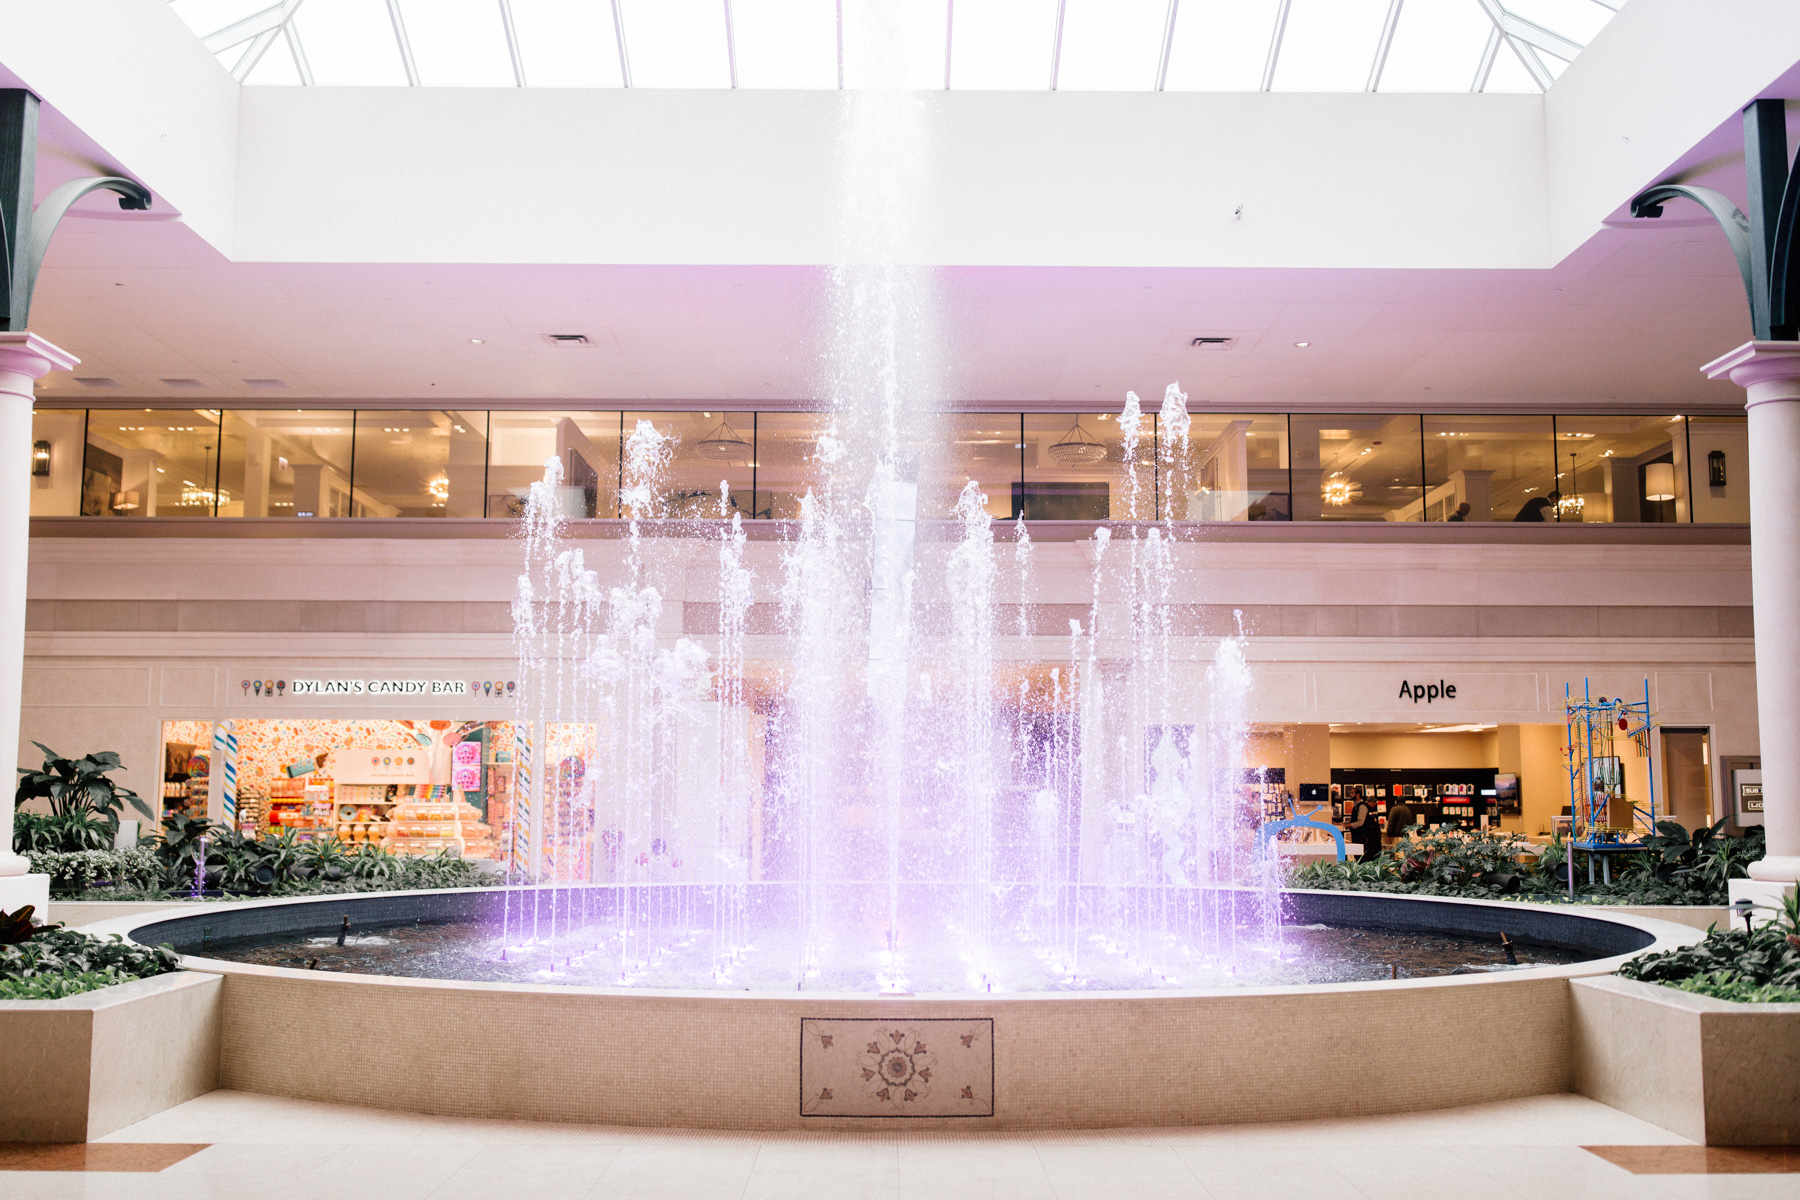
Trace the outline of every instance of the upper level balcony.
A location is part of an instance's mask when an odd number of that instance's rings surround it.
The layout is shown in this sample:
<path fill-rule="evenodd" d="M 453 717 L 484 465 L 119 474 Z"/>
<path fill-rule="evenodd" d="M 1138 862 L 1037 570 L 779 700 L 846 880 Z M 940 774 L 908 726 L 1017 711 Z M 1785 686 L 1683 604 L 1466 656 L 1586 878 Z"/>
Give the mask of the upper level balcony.
<path fill-rule="evenodd" d="M 920 481 L 920 517 L 947 517 L 966 482 L 977 481 L 995 520 L 1029 522 L 1036 537 L 1072 536 L 1102 521 L 1205 523 L 1219 535 L 1275 540 L 1412 540 L 1430 526 L 1463 525 L 1467 536 L 1621 541 L 1742 539 L 1749 514 L 1745 417 L 1658 412 L 1577 414 L 1199 413 L 1179 432 L 1146 412 L 1134 441 L 1114 413 L 1081 413 L 961 412 L 941 414 L 934 435 L 953 448 L 945 471 Z M 565 463 L 564 513 L 604 537 L 623 514 L 627 442 L 644 422 L 668 440 L 669 454 L 656 476 L 653 509 L 662 517 L 696 522 L 742 515 L 755 536 L 777 536 L 827 471 L 815 448 L 833 418 L 817 411 L 452 408 L 176 408 L 138 403 L 35 411 L 32 510 L 34 534 L 230 536 L 483 536 L 519 516 L 528 490 L 552 454 Z"/>

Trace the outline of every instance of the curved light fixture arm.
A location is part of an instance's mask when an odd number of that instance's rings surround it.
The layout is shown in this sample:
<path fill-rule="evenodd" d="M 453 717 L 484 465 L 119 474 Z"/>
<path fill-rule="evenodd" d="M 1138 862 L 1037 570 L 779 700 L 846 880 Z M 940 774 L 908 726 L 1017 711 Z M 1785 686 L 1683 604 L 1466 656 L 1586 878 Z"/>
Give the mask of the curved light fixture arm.
<path fill-rule="evenodd" d="M 109 190 L 118 194 L 120 209 L 137 211 L 148 210 L 151 205 L 151 193 L 140 184 L 124 177 L 104 176 L 73 180 L 57 187 L 33 211 L 21 310 L 16 316 L 18 329 L 26 328 L 31 300 L 37 278 L 51 239 L 64 215 L 78 200 L 98 190 Z"/>
<path fill-rule="evenodd" d="M 1800 223 L 1800 170 L 1789 175 L 1784 189 L 1771 251 L 1769 277 L 1771 330 L 1791 331 L 1800 325 L 1800 256 L 1794 245 L 1796 225 Z"/>
<path fill-rule="evenodd" d="M 1663 204 L 1672 199 L 1683 198 L 1699 204 L 1714 218 L 1726 235 L 1737 259 L 1749 302 L 1756 338 L 1768 339 L 1770 326 L 1770 307 L 1767 296 L 1759 295 L 1754 264 L 1754 252 L 1749 222 L 1745 215 L 1728 197 L 1713 189 L 1680 184 L 1659 184 L 1631 199 L 1630 210 L 1632 217 L 1652 218 L 1661 217 Z"/>

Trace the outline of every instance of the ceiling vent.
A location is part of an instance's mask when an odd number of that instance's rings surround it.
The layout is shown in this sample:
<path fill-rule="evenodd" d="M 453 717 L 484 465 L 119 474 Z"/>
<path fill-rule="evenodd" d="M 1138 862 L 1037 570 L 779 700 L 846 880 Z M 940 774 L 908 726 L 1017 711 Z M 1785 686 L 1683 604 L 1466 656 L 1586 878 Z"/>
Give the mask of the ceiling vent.
<path fill-rule="evenodd" d="M 284 380 L 273 378 L 247 378 L 242 381 L 249 387 L 257 389 L 284 389 L 288 387 Z"/>
<path fill-rule="evenodd" d="M 203 389 L 206 385 L 201 381 L 194 378 L 164 378 L 159 381 L 166 387 L 178 389 Z"/>
<path fill-rule="evenodd" d="M 1219 351 L 1231 349 L 1235 344 L 1236 339 L 1232 336 L 1220 336 L 1205 335 L 1194 337 L 1189 345 L 1193 348 L 1202 350 Z"/>
<path fill-rule="evenodd" d="M 119 382 L 109 377 L 76 377 L 76 382 L 86 387 L 95 388 L 115 388 L 121 386 Z"/>
<path fill-rule="evenodd" d="M 589 346 L 590 340 L 587 335 L 575 333 L 549 333 L 544 335 L 546 341 L 552 346 L 573 348 Z"/>

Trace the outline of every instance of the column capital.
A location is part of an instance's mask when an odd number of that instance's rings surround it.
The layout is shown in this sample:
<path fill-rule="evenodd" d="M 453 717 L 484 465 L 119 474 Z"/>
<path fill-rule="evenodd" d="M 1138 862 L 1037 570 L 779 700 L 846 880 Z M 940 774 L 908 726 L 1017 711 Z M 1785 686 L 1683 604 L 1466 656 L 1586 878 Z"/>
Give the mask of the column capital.
<path fill-rule="evenodd" d="M 13 332 L 0 332 L 0 370 L 27 375 L 34 380 L 39 379 L 54 369 L 70 370 L 80 362 L 78 358 L 35 333 L 28 331 Z"/>
<path fill-rule="evenodd" d="M 1702 372 L 1712 379 L 1727 377 L 1738 386 L 1748 388 L 1753 385 L 1780 380 L 1800 380 L 1800 341 L 1750 341 L 1702 367 Z"/>

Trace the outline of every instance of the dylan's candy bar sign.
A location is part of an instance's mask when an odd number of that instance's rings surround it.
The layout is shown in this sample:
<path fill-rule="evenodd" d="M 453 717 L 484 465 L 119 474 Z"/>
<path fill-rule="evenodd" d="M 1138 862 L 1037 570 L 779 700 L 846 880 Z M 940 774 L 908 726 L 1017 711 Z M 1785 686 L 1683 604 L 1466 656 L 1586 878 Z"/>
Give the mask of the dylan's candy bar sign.
<path fill-rule="evenodd" d="M 293 680 L 292 689 L 295 696 L 405 696 L 466 696 L 468 692 L 468 680 Z"/>
<path fill-rule="evenodd" d="M 517 681 L 501 680 L 418 679 L 280 679 L 243 679 L 240 686 L 245 699 L 284 699 L 288 697 L 366 696 L 511 698 L 516 694 Z"/>

